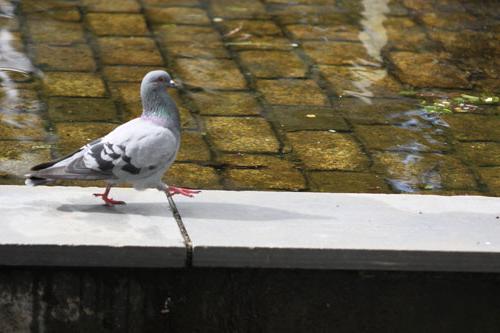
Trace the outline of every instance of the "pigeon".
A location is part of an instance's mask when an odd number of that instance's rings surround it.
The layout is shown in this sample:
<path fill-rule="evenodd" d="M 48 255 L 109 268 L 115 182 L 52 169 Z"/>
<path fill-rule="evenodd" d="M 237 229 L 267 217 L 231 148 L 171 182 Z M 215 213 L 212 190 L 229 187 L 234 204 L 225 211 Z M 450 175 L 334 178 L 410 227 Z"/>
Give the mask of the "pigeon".
<path fill-rule="evenodd" d="M 140 90 L 143 109 L 142 115 L 119 126 L 108 134 L 89 143 L 77 150 L 59 159 L 34 166 L 26 177 L 25 183 L 32 186 L 41 185 L 59 179 L 84 180 L 103 180 L 107 182 L 105 192 L 93 194 L 101 198 L 107 206 L 126 203 L 113 199 L 108 196 L 112 186 L 122 183 L 128 183 L 138 190 L 154 188 L 164 192 L 169 196 L 178 194 L 191 197 L 199 191 L 178 187 L 170 186 L 162 182 L 161 178 L 174 161 L 180 146 L 180 119 L 178 110 L 175 103 L 167 92 L 167 88 L 174 88 L 178 86 L 166 71 L 157 70 L 147 73 L 142 81 Z"/>

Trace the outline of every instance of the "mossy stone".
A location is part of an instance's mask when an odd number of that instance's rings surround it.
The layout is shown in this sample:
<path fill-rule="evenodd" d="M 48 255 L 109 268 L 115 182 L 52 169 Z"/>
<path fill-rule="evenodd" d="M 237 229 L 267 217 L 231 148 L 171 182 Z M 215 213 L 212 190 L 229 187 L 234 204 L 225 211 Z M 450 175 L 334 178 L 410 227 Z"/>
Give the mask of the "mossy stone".
<path fill-rule="evenodd" d="M 50 145 L 39 142 L 4 141 L 0 141 L 0 183 L 4 183 L 3 179 L 10 177 L 21 177 L 28 172 L 31 167 L 37 164 L 50 160 Z"/>
<path fill-rule="evenodd" d="M 248 0 L 219 0 L 211 3 L 211 8 L 213 15 L 217 17 L 232 18 L 265 18 L 269 17 L 266 10 L 264 5 L 258 1 Z"/>
<path fill-rule="evenodd" d="M 500 142 L 463 142 L 458 145 L 457 148 L 460 157 L 466 160 L 470 163 L 481 166 L 500 166 Z"/>
<path fill-rule="evenodd" d="M 93 71 L 96 69 L 96 65 L 93 56 L 92 50 L 87 45 L 81 44 L 70 46 L 55 46 L 44 44 L 40 44 L 35 47 L 36 59 L 37 64 L 41 69 L 46 70 L 77 71 Z"/>
<path fill-rule="evenodd" d="M 450 114 L 441 116 L 449 125 L 454 137 L 460 140 L 475 141 L 500 141 L 500 116 L 490 115 L 460 114 Z"/>
<path fill-rule="evenodd" d="M 476 182 L 471 172 L 461 161 L 454 157 L 440 154 L 424 154 L 401 152 L 381 152 L 374 154 L 374 170 L 378 173 L 385 173 L 388 180 L 397 191 L 408 192 L 427 190 L 447 190 L 460 189 L 475 190 L 477 186 Z"/>
<path fill-rule="evenodd" d="M 500 196 L 500 167 L 491 167 L 487 168 L 479 168 L 478 171 L 482 181 L 486 184 L 488 188 L 491 193 L 497 196 Z"/>
<path fill-rule="evenodd" d="M 207 89 L 242 89 L 246 88 L 246 83 L 242 75 L 232 60 L 214 59 L 178 59 L 176 62 L 176 71 L 186 84 Z"/>
<path fill-rule="evenodd" d="M 55 122 L 86 121 L 107 121 L 116 120 L 117 116 L 116 108 L 112 100 L 108 99 L 94 98 L 76 98 L 54 97 L 48 99 L 48 112 L 50 120 Z"/>
<path fill-rule="evenodd" d="M 319 65 L 318 68 L 321 75 L 325 78 L 336 95 L 344 97 L 351 96 L 363 98 L 394 97 L 399 97 L 399 92 L 403 90 L 401 84 L 394 79 L 384 68 L 380 68 L 363 66 L 343 66 Z"/>
<path fill-rule="evenodd" d="M 305 107 L 273 107 L 266 117 L 275 122 L 278 128 L 286 131 L 309 130 L 339 130 L 344 131 L 349 130 L 349 126 L 340 114 L 331 108 Z"/>
<path fill-rule="evenodd" d="M 337 65 L 352 65 L 352 63 L 362 60 L 368 62 L 373 62 L 376 60 L 369 56 L 362 44 L 346 42 L 335 42 L 313 41 L 305 41 L 302 46 L 309 57 L 318 64 Z"/>
<path fill-rule="evenodd" d="M 351 193 L 389 193 L 391 192 L 383 177 L 374 173 L 354 172 L 330 171 L 312 171 L 307 173 L 311 191 L 324 192 Z"/>
<path fill-rule="evenodd" d="M 305 189 L 305 181 L 301 172 L 296 168 L 294 164 L 287 160 L 276 156 L 245 154 L 224 154 L 217 161 L 226 166 L 226 171 L 224 172 L 225 188 L 235 190 L 235 189 L 268 190 L 291 190 L 293 191 Z"/>
<path fill-rule="evenodd" d="M 43 19 L 39 20 L 29 20 L 27 23 L 29 30 L 31 39 L 37 43 L 49 43 L 55 45 L 70 45 L 76 43 L 84 43 L 85 41 L 83 26 L 79 23 L 75 22 L 68 22 Z"/>
<path fill-rule="evenodd" d="M 317 131 L 300 131 L 300 132 L 287 133 L 287 137 L 291 144 L 294 152 L 301 160 L 307 169 L 326 170 L 336 170 L 357 171 L 366 170 L 369 164 L 369 160 L 364 154 L 359 146 L 352 136 L 348 134 Z"/>
<path fill-rule="evenodd" d="M 251 36 L 244 36 L 240 38 L 231 39 L 226 42 L 225 46 L 230 48 L 236 51 L 249 50 L 276 50 L 289 51 L 294 49 L 299 46 L 297 43 L 293 43 L 288 39 L 283 37 L 271 36 L 263 36 L 253 35 Z"/>
<path fill-rule="evenodd" d="M 103 67 L 104 76 L 108 81 L 115 82 L 141 82 L 144 77 L 147 73 L 151 71 L 161 69 L 156 66 L 123 66 L 119 65 L 117 66 L 107 66 Z"/>
<path fill-rule="evenodd" d="M 179 161 L 210 161 L 210 151 L 208 147 L 201 134 L 197 132 L 191 132 L 183 131 L 181 134 L 181 145 L 176 160 Z"/>
<path fill-rule="evenodd" d="M 312 80 L 281 79 L 277 80 L 257 80 L 257 89 L 262 93 L 269 104 L 282 105 L 306 105 L 323 106 L 328 105 L 328 101 L 316 83 Z"/>
<path fill-rule="evenodd" d="M 26 139 L 35 140 L 44 140 L 48 134 L 45 131 L 43 122 L 40 116 L 36 114 L 25 113 L 13 114 L 5 114 L 0 113 L 0 140 L 7 140 L 5 139 L 14 140 Z"/>
<path fill-rule="evenodd" d="M 358 27 L 351 25 L 318 26 L 317 25 L 301 24 L 293 24 L 286 27 L 292 34 L 294 38 L 301 40 L 311 40 L 346 41 L 359 42 L 359 33 L 360 31 Z"/>
<path fill-rule="evenodd" d="M 103 37 L 98 39 L 98 43 L 100 48 L 102 63 L 106 65 L 146 65 L 163 66 L 163 61 L 159 52 L 153 39 L 144 37 Z"/>
<path fill-rule="evenodd" d="M 143 16 L 139 14 L 107 13 L 88 13 L 87 19 L 91 28 L 97 36 L 111 35 L 134 36 L 141 36 L 149 34 L 149 31 L 147 27 L 146 22 Z"/>
<path fill-rule="evenodd" d="M 55 127 L 57 136 L 58 136 L 57 148 L 59 155 L 63 156 L 87 144 L 92 141 L 101 137 L 107 134 L 119 125 L 115 124 L 107 123 L 90 122 L 84 123 L 80 122 L 78 123 L 57 123 Z"/>
<path fill-rule="evenodd" d="M 209 166 L 204 166 L 191 163 L 174 163 L 166 173 L 162 179 L 169 185 L 198 189 L 222 189 L 220 182 L 220 177 L 214 168 Z"/>
<path fill-rule="evenodd" d="M 228 116 L 233 115 L 237 116 L 246 115 L 259 115 L 261 111 L 261 108 L 258 103 L 257 100 L 253 94 L 248 92 L 194 92 L 189 94 L 189 96 L 195 104 L 197 109 L 201 115 L 215 115 Z"/>
<path fill-rule="evenodd" d="M 450 61 L 452 55 L 445 53 L 431 53 L 433 52 L 417 53 L 401 51 L 399 52 L 394 52 L 390 54 L 390 59 L 396 69 L 395 73 L 403 83 L 416 87 L 424 88 L 428 87 L 447 88 L 454 88 L 458 89 L 465 88 L 470 88 L 471 85 L 468 80 L 469 74 L 461 70 Z"/>
<path fill-rule="evenodd" d="M 104 97 L 106 94 L 106 89 L 103 80 L 96 74 L 77 72 L 47 72 L 43 79 L 45 88 L 49 96 L 63 96 L 86 97 Z"/>
<path fill-rule="evenodd" d="M 150 20 L 154 24 L 183 24 L 204 25 L 208 25 L 210 22 L 206 12 L 202 9 L 198 8 L 182 7 L 167 7 L 165 8 L 158 7 L 154 8 L 150 8 L 146 9 L 146 14 Z"/>
<path fill-rule="evenodd" d="M 222 151 L 237 152 L 278 152 L 279 148 L 279 143 L 274 135 L 268 122 L 261 118 L 254 117 L 250 118 L 232 117 L 204 117 L 207 132 L 211 141 L 212 141 L 216 148 Z"/>
<path fill-rule="evenodd" d="M 297 55 L 293 52 L 273 51 L 246 51 L 238 53 L 242 64 L 255 76 L 261 78 L 272 78 L 281 77 L 300 78 L 306 76 L 307 67 Z"/>
<path fill-rule="evenodd" d="M 368 126 L 360 125 L 355 127 L 355 132 L 357 136 L 369 150 L 389 150 L 396 151 L 400 150 L 409 151 L 427 152 L 432 151 L 446 151 L 450 149 L 445 136 L 441 133 L 436 133 L 431 129 L 411 129 L 394 126 Z"/>
<path fill-rule="evenodd" d="M 108 0 L 104 1 L 100 0 L 82 0 L 83 4 L 89 12 L 139 12 L 141 8 L 140 3 L 136 0 Z"/>
<path fill-rule="evenodd" d="M 237 19 L 230 20 L 225 20 L 217 24 L 220 26 L 225 37 L 231 40 L 238 39 L 244 36 L 252 35 L 257 36 L 282 36 L 283 34 L 281 30 L 277 24 L 270 20 L 259 20 Z"/>

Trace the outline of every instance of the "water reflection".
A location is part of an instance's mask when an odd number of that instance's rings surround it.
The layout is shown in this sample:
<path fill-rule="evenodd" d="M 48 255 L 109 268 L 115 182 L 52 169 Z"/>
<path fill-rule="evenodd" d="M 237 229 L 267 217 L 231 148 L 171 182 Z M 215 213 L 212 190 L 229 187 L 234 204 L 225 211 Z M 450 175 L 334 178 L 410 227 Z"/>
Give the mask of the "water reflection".
<path fill-rule="evenodd" d="M 217 124 L 232 124 L 236 118 L 249 126 L 240 140 L 250 142 L 262 132 L 281 143 L 279 149 L 264 153 L 287 161 L 280 175 L 302 169 L 305 190 L 315 173 L 345 184 L 336 188 L 317 185 L 318 190 L 359 189 L 362 182 L 383 178 L 398 192 L 419 192 L 427 190 L 483 189 L 488 180 L 474 180 L 482 173 L 472 168 L 499 167 L 500 161 L 486 150 L 498 151 L 498 105 L 463 109 L 464 115 L 452 108 L 446 116 L 428 112 L 436 96 L 451 99 L 463 93 L 478 95 L 484 90 L 497 94 L 498 86 L 496 16 L 485 9 L 494 7 L 485 3 L 481 6 L 468 5 L 467 11 L 458 11 L 452 0 L 444 8 L 423 1 L 383 0 L 320 0 L 226 1 L 223 5 L 215 1 L 202 1 L 191 6 L 164 5 L 157 1 L 133 1 L 133 8 L 123 9 L 121 2 L 77 1 L 24 1 L 19 11 L 14 11 L 17 1 L 0 1 L 0 96 L 0 172 L 17 168 L 19 159 L 27 160 L 47 154 L 53 141 L 45 137 L 37 100 L 38 87 L 47 105 L 46 119 L 61 136 L 54 147 L 61 152 L 71 148 L 69 142 L 82 142 L 88 137 L 87 131 L 76 132 L 82 125 L 69 122 L 85 122 L 89 131 L 113 125 L 140 111 L 137 92 L 142 69 L 147 70 L 141 50 L 127 49 L 127 54 L 118 56 L 99 46 L 113 40 L 127 45 L 133 39 L 147 41 L 151 52 L 161 53 L 165 62 L 156 64 L 171 69 L 177 80 L 186 82 L 176 97 L 189 131 L 183 147 L 185 156 L 196 156 L 195 164 L 213 178 L 217 157 L 239 153 L 259 156 L 249 144 L 230 150 L 221 149 L 239 128 Z M 104 83 L 106 91 L 102 96 L 89 98 L 85 86 L 79 91 L 58 88 L 68 85 L 81 85 L 83 72 Z M 474 156 L 482 156 L 483 164 L 463 163 L 460 148 L 466 142 L 480 141 L 485 144 L 479 153 L 474 147 Z M 280 180 L 269 177 L 259 169 L 244 181 L 257 185 L 252 188 L 271 189 Z M 32 72 L 37 71 L 19 48 L 21 34 L 36 62 L 47 74 L 43 83 Z M 352 162 L 339 167 L 330 162 L 333 155 L 367 161 L 366 166 L 351 172 Z M 231 165 L 215 170 L 228 190 L 238 179 Z M 333 139 L 327 143 L 310 140 L 316 132 Z M 5 153 L 5 147 L 14 142 L 19 146 L 19 154 Z M 89 106 L 94 103 L 106 105 L 106 117 Z M 299 157 L 297 151 L 308 152 L 320 163 L 310 162 L 311 157 Z M 113 29 L 99 24 L 102 17 L 112 23 Z M 17 22 L 16 14 L 22 15 L 21 28 L 7 22 Z M 47 79 L 51 75 L 62 78 L 54 83 Z M 418 106 L 422 99 L 427 102 L 427 109 Z M 401 97 L 401 90 L 415 93 Z M 39 155 L 29 154 L 36 145 Z M 64 140 L 65 133 L 71 133 L 71 140 Z M 264 169 L 273 167 L 263 162 Z M 423 97 L 421 93 L 436 94 Z M 346 138 L 344 146 L 339 137 Z M 85 62 L 91 65 L 74 66 Z"/>
<path fill-rule="evenodd" d="M 376 1 L 370 0 L 362 0 L 363 7 L 362 16 L 360 23 L 363 29 L 358 36 L 368 55 L 374 60 L 360 59 L 353 60 L 353 65 L 350 70 L 353 78 L 352 85 L 358 90 L 345 90 L 344 94 L 356 97 L 368 104 L 372 103 L 370 98 L 374 97 L 374 93 L 370 89 L 374 83 L 383 79 L 387 76 L 386 68 L 382 68 L 382 58 L 381 51 L 387 43 L 387 34 L 383 24 L 386 19 L 386 15 L 389 11 L 388 0 L 380 0 Z"/>

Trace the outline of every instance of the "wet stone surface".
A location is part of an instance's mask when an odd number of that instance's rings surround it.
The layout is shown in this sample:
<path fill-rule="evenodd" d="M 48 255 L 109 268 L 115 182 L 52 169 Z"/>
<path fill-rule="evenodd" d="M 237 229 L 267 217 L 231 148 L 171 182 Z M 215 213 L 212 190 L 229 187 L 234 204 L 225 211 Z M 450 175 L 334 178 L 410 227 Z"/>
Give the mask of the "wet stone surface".
<path fill-rule="evenodd" d="M 291 77 L 304 77 L 306 73 L 307 68 L 298 56 L 291 52 L 273 51 L 245 51 L 238 54 L 244 66 L 255 76 L 260 78 Z"/>
<path fill-rule="evenodd" d="M 49 96 L 63 96 L 86 97 L 102 97 L 106 95 L 106 91 L 104 83 L 100 77 L 95 74 L 72 72 L 49 72 L 45 74 L 44 80 L 44 84 Z"/>
<path fill-rule="evenodd" d="M 494 100 L 500 93 L 498 8 L 494 2 L 473 3 L 456 0 L 432 3 L 423 1 L 395 0 L 384 6 L 364 1 L 302 0 L 236 1 L 124 0 L 34 1 L 14 2 L 14 17 L 0 17 L 2 67 L 26 70 L 28 75 L 7 71 L 0 71 L 0 184 L 23 183 L 15 171 L 75 149 L 142 113 L 139 86 L 143 76 L 151 70 L 166 69 L 181 86 L 179 90 L 171 93 L 180 111 L 184 140 L 176 162 L 165 178 L 172 184 L 196 188 L 307 191 L 372 192 L 405 192 L 500 195 L 499 175 L 500 107 Z M 463 95 L 490 99 L 490 103 L 441 112 L 446 102 Z M 68 184 L 86 185 L 81 182 L 64 182 Z"/>
<path fill-rule="evenodd" d="M 321 106 L 328 105 L 326 98 L 322 93 L 317 84 L 311 80 L 292 80 L 281 79 L 279 80 L 259 80 L 257 83 L 257 89 L 262 93 L 269 104 L 286 105 L 308 105 Z"/>
<path fill-rule="evenodd" d="M 36 60 L 37 64 L 40 69 L 50 71 L 50 70 L 61 71 L 93 71 L 97 68 L 93 57 L 92 50 L 85 44 L 70 46 L 53 46 L 46 44 L 40 44 L 35 47 Z"/>
<path fill-rule="evenodd" d="M 298 156 L 307 169 L 358 171 L 368 168 L 368 159 L 361 151 L 360 147 L 351 135 L 347 134 L 327 132 L 306 131 L 289 133 L 287 136 L 291 143 L 293 152 Z"/>
<path fill-rule="evenodd" d="M 203 115 L 237 116 L 248 115 L 259 115 L 261 111 L 261 107 L 259 105 L 257 100 L 253 94 L 248 92 L 198 92 L 190 94 L 190 96 L 199 113 Z"/>
<path fill-rule="evenodd" d="M 228 117 L 205 117 L 204 119 L 209 137 L 216 147 L 222 151 L 239 152 L 278 152 L 279 144 L 268 123 L 263 118 L 249 117 L 242 118 Z"/>

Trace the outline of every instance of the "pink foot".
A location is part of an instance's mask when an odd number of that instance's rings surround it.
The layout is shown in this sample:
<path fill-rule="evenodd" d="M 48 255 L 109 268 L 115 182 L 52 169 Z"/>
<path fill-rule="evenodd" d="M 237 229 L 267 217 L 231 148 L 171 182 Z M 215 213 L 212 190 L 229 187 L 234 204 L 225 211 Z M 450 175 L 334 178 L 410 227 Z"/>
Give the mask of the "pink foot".
<path fill-rule="evenodd" d="M 202 191 L 197 190 L 193 190 L 185 188 L 170 186 L 168 188 L 168 194 L 171 195 L 179 194 L 182 195 L 189 197 L 193 197 L 195 193 L 196 194 L 200 193 Z"/>
<path fill-rule="evenodd" d="M 123 201 L 118 201 L 108 197 L 108 193 L 94 193 L 93 195 L 97 197 L 101 197 L 102 199 L 105 203 L 105 205 L 110 206 L 110 207 L 114 205 L 120 205 L 127 204 Z"/>

